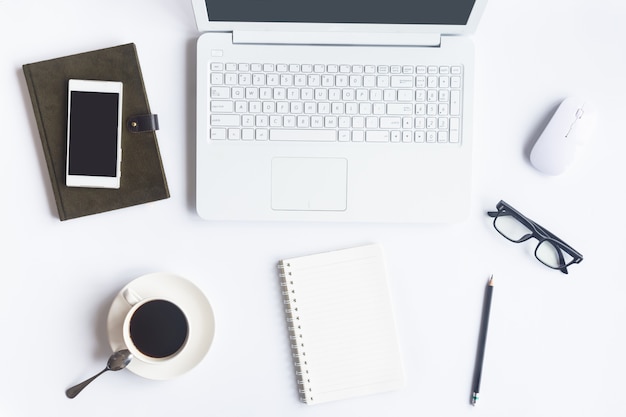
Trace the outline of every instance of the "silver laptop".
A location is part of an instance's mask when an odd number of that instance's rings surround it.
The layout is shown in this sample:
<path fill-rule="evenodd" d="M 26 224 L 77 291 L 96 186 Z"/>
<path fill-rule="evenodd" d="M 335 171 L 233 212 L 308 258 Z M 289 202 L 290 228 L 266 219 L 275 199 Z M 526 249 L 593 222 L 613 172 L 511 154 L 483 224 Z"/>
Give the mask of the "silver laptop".
<path fill-rule="evenodd" d="M 468 36 L 474 31 L 487 0 L 389 0 L 384 2 L 368 0 L 319 0 L 311 3 L 286 0 L 192 0 L 198 28 L 202 33 L 197 44 L 197 79 L 196 204 L 198 215 L 207 220 L 258 220 L 390 222 L 456 222 L 465 218 L 469 210 L 472 153 L 473 45 Z"/>

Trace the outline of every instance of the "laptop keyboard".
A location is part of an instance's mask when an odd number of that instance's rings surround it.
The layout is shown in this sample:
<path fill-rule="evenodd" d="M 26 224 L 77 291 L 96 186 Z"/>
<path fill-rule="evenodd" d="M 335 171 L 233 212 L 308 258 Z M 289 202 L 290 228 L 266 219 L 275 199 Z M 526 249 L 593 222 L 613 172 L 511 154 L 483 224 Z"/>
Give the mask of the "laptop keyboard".
<path fill-rule="evenodd" d="M 251 63 L 231 63 L 211 62 L 209 78 L 210 98 L 209 135 L 211 140 L 232 141 L 279 141 L 376 142 L 461 144 L 463 73 L 463 66 L 433 66 L 297 64 Z"/>

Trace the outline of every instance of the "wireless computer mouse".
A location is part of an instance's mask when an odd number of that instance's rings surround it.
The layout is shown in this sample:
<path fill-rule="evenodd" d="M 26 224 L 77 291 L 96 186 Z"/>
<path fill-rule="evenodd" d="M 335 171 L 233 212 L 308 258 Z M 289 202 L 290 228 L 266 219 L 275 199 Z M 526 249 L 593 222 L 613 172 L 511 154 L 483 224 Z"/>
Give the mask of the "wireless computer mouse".
<path fill-rule="evenodd" d="M 535 168 L 548 175 L 559 175 L 567 169 L 575 159 L 579 148 L 589 140 L 594 132 L 597 117 L 595 107 L 588 101 L 578 98 L 571 97 L 564 100 L 560 105 L 531 150 L 530 161 Z"/>

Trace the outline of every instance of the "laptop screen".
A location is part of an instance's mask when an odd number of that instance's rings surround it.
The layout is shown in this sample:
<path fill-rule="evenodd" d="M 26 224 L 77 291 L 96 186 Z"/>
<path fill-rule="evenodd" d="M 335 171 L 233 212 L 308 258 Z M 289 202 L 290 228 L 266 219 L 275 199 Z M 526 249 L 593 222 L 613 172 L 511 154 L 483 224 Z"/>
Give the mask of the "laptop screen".
<path fill-rule="evenodd" d="M 286 22 L 309 23 L 352 23 L 385 24 L 466 25 L 476 0 L 317 0 L 313 1 L 287 0 L 205 0 L 210 21 L 237 22 Z"/>

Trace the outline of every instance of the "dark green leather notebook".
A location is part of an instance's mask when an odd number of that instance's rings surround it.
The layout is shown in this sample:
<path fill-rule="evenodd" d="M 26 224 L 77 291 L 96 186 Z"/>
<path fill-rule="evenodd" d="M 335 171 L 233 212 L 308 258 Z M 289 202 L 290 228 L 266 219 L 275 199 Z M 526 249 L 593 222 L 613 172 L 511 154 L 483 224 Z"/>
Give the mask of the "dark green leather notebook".
<path fill-rule="evenodd" d="M 156 137 L 156 132 L 152 130 L 133 133 L 127 123 L 131 117 L 151 114 L 135 45 L 127 44 L 119 46 L 24 65 L 23 70 L 26 79 L 60 219 L 65 220 L 154 201 L 169 198 L 169 192 Z M 123 82 L 121 183 L 119 189 L 86 188 L 66 187 L 65 182 L 68 82 L 72 78 L 77 79 L 119 81 Z"/>

